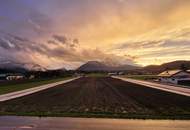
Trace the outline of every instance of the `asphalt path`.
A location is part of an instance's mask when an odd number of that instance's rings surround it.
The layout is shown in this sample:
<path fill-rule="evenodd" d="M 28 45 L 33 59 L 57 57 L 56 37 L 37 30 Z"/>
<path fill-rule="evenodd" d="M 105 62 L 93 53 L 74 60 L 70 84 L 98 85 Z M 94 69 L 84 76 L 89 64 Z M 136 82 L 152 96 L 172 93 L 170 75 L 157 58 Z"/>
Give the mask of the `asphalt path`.
<path fill-rule="evenodd" d="M 119 79 L 124 81 L 133 83 L 141 85 L 148 87 L 157 89 L 165 91 L 174 93 L 187 96 L 190 96 L 190 88 L 186 88 L 172 85 L 168 85 L 162 84 L 151 82 L 139 80 L 127 78 L 120 77 L 116 76 L 111 76 L 114 78 Z"/>

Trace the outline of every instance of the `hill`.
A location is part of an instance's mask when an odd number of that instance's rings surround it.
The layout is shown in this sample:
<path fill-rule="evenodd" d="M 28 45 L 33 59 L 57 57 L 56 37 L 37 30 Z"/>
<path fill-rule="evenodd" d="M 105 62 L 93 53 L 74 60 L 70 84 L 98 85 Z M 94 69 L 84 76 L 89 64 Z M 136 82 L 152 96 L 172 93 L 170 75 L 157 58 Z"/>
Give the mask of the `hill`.
<path fill-rule="evenodd" d="M 129 65 L 120 65 L 114 66 L 106 64 L 102 62 L 96 61 L 88 61 L 88 62 L 80 66 L 77 70 L 80 71 L 88 72 L 99 71 L 120 71 L 133 70 L 138 69 L 141 67 Z"/>
<path fill-rule="evenodd" d="M 166 70 L 179 69 L 190 69 L 190 61 L 180 60 L 181 61 L 176 61 L 165 63 L 161 65 L 150 65 L 143 68 L 142 70 L 150 73 L 160 73 Z"/>
<path fill-rule="evenodd" d="M 29 71 L 46 71 L 47 69 L 37 64 L 29 63 L 19 63 L 12 61 L 1 61 L 0 64 L 0 73 L 23 73 Z"/>

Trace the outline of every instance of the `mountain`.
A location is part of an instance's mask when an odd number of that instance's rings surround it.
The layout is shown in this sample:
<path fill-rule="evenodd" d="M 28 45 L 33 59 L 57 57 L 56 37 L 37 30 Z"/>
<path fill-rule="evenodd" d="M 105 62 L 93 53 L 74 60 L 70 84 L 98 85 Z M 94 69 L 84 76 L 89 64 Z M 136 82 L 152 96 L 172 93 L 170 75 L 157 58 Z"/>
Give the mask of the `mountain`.
<path fill-rule="evenodd" d="M 17 63 L 13 61 L 0 61 L 0 73 L 14 73 L 12 72 L 17 73 L 23 73 L 29 71 L 46 71 L 47 69 L 39 65 L 31 63 Z"/>
<path fill-rule="evenodd" d="M 136 70 L 142 68 L 140 66 L 126 65 L 120 65 L 113 68 L 117 70 L 119 71 L 126 70 Z"/>
<path fill-rule="evenodd" d="M 155 74 L 161 73 L 162 72 L 166 70 L 179 69 L 190 69 L 190 61 L 182 60 L 178 60 L 180 61 L 176 61 L 165 63 L 161 65 L 151 65 L 143 67 L 134 66 L 130 65 L 119 65 L 115 66 L 109 65 L 105 63 L 97 61 L 90 61 L 80 66 L 77 70 L 80 71 L 88 72 L 99 71 L 125 71 L 138 72 L 144 74 L 150 73 Z"/>
<path fill-rule="evenodd" d="M 24 68 L 25 68 L 30 71 L 46 71 L 47 69 L 46 68 L 41 66 L 37 64 L 29 63 L 24 63 L 26 64 L 22 64 Z"/>
<path fill-rule="evenodd" d="M 99 71 L 120 71 L 133 70 L 138 69 L 141 67 L 129 65 L 121 65 L 113 66 L 106 64 L 102 62 L 96 61 L 88 61 L 88 62 L 80 66 L 77 70 L 80 71 L 88 72 Z"/>
<path fill-rule="evenodd" d="M 97 61 L 88 61 L 88 62 L 79 67 L 77 70 L 82 71 L 103 71 L 103 70 L 107 71 L 109 68 L 109 67 L 102 63 Z"/>
<path fill-rule="evenodd" d="M 190 69 L 190 61 L 180 60 L 178 61 L 176 61 L 165 63 L 161 65 L 150 65 L 143 68 L 142 70 L 146 72 L 153 73 L 160 73 L 166 70 L 179 69 L 184 69 L 182 68 L 186 69 Z"/>

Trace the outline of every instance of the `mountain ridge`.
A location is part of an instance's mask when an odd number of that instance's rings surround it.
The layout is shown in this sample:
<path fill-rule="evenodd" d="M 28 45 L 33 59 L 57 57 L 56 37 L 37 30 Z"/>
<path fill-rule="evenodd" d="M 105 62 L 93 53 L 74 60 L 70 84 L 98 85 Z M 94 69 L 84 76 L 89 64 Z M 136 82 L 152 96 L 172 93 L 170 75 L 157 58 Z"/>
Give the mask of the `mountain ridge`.
<path fill-rule="evenodd" d="M 46 68 L 41 66 L 37 64 L 31 63 L 19 63 L 12 61 L 9 60 L 5 61 L 1 61 L 0 63 L 0 67 L 1 71 L 5 70 L 8 71 L 13 72 L 11 71 L 16 72 L 20 72 L 35 71 L 44 71 L 48 70 Z"/>
<path fill-rule="evenodd" d="M 80 71 L 88 72 L 95 71 L 120 71 L 131 70 L 138 69 L 141 67 L 129 65 L 121 65 L 113 66 L 106 64 L 102 62 L 96 61 L 89 61 L 79 67 L 77 70 Z"/>
<path fill-rule="evenodd" d="M 181 69 L 190 69 L 190 61 L 188 60 L 178 60 L 176 61 L 175 61 L 164 63 L 160 65 L 151 65 L 143 67 L 143 71 L 145 71 L 153 73 L 160 73 L 166 70 Z"/>

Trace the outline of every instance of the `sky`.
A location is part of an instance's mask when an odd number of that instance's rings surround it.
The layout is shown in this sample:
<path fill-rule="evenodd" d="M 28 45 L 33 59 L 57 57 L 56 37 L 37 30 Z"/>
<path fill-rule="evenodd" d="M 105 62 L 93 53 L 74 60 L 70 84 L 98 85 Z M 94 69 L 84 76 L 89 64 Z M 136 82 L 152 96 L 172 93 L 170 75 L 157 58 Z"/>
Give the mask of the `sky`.
<path fill-rule="evenodd" d="M 0 61 L 2 62 L 11 60 L 20 63 L 33 63 L 38 64 L 44 67 L 54 69 L 64 67 L 68 69 L 76 68 L 85 62 L 97 60 L 111 65 L 126 64 L 144 66 L 154 64 L 161 64 L 167 62 L 178 60 L 190 60 L 190 0 L 0 0 Z"/>

